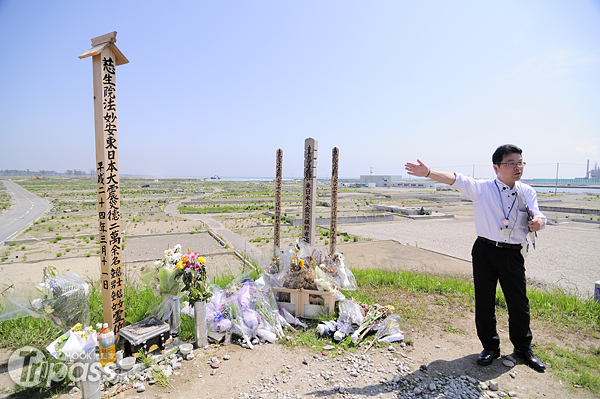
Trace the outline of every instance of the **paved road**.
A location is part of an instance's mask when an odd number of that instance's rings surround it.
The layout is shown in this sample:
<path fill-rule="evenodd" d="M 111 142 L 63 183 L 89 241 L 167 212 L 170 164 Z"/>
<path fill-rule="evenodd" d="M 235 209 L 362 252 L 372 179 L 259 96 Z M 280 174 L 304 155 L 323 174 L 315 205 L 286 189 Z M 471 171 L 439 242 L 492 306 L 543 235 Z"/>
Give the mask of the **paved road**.
<path fill-rule="evenodd" d="M 176 207 L 180 205 L 180 202 L 176 202 L 168 205 L 165 208 L 165 213 L 169 215 L 183 217 L 193 220 L 199 220 L 201 221 L 216 234 L 223 238 L 229 245 L 237 250 L 237 252 L 250 258 L 258 262 L 263 258 L 263 250 L 257 248 L 246 239 L 231 231 L 221 226 L 220 223 L 207 214 L 190 214 L 180 215 Z"/>
<path fill-rule="evenodd" d="M 50 204 L 45 200 L 31 193 L 9 180 L 3 180 L 4 185 L 10 193 L 14 202 L 10 209 L 0 217 L 0 245 L 7 241 L 28 227 L 46 213 L 50 208 Z"/>

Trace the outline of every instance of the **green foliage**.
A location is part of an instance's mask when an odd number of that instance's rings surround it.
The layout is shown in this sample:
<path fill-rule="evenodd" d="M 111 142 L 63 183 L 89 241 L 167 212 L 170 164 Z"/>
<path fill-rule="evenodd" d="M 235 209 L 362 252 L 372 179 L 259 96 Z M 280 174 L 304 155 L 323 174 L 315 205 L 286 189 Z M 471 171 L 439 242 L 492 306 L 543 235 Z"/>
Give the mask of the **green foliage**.
<path fill-rule="evenodd" d="M 140 348 L 138 352 L 138 356 L 137 359 L 141 361 L 142 364 L 146 367 L 150 367 L 153 365 L 154 361 L 151 355 L 150 357 L 147 352 L 142 348 Z"/>
<path fill-rule="evenodd" d="M 156 382 L 156 384 L 162 387 L 168 388 L 172 386 L 169 379 L 166 375 L 162 369 L 157 368 L 153 368 L 152 370 L 153 378 Z"/>
<path fill-rule="evenodd" d="M 578 385 L 589 390 L 595 394 L 600 396 L 600 347 L 585 351 L 582 355 L 562 348 L 560 348 L 552 344 L 541 347 L 536 347 L 536 352 L 543 362 L 551 363 L 553 370 L 558 378 L 564 381 L 568 381 L 572 385 Z"/>

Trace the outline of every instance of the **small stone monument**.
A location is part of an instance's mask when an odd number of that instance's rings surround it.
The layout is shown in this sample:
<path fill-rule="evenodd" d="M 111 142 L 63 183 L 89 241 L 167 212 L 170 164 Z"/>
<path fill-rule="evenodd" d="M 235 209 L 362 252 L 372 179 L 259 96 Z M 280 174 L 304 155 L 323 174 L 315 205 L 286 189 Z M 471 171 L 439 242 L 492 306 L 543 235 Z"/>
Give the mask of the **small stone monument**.
<path fill-rule="evenodd" d="M 310 138 L 305 139 L 304 162 L 304 173 L 303 196 L 303 214 L 302 235 L 302 239 L 312 247 L 315 245 L 315 225 L 316 187 L 317 147 L 318 143 L 316 139 Z"/>

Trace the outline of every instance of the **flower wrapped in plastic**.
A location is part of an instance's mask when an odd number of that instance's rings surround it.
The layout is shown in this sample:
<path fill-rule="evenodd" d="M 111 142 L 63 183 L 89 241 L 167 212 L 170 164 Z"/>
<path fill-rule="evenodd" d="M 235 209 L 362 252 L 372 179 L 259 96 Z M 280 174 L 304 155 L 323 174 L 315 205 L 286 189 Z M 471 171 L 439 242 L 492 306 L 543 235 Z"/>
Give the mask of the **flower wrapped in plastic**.
<path fill-rule="evenodd" d="M 279 338 L 283 338 L 283 331 L 280 319 L 277 310 L 278 309 L 271 290 L 265 291 L 262 290 L 257 288 L 258 289 L 254 292 L 253 299 L 253 305 L 257 312 L 261 317 L 263 321 L 263 329 L 273 332 Z"/>
<path fill-rule="evenodd" d="M 333 338 L 337 341 L 342 341 L 347 335 L 351 333 L 352 325 L 360 326 L 364 321 L 365 317 L 363 308 L 357 303 L 349 299 L 339 302 L 339 317 L 336 326 L 336 331 Z"/>
<path fill-rule="evenodd" d="M 383 320 L 380 324 L 374 340 L 378 342 L 394 342 L 399 341 L 404 339 L 403 332 L 401 328 L 402 319 L 399 315 L 391 314 Z"/>
<path fill-rule="evenodd" d="M 321 250 L 312 247 L 303 241 L 297 240 L 295 244 L 290 246 L 281 256 L 272 256 L 268 265 L 262 268 L 269 277 L 271 286 L 278 288 L 301 289 L 327 291 L 353 290 L 357 288 L 356 281 L 350 270 L 345 267 L 343 255 L 338 253 L 328 256 L 324 256 Z"/>
<path fill-rule="evenodd" d="M 189 250 L 187 254 L 182 254 L 181 245 L 177 244 L 172 248 L 165 250 L 163 259 L 155 263 L 158 269 L 141 276 L 142 281 L 148 283 L 153 290 L 156 296 L 164 296 L 161 304 L 150 312 L 164 321 L 170 318 L 173 313 L 178 312 L 179 306 L 180 294 L 183 290 L 188 297 L 191 308 L 198 301 L 204 301 L 212 296 L 212 291 L 206 271 L 206 260 L 197 253 Z M 172 329 L 179 330 L 179 325 L 173 325 Z M 175 324 L 179 324 L 179 318 L 175 317 Z"/>
<path fill-rule="evenodd" d="M 226 317 L 226 310 L 227 298 L 225 292 L 218 287 L 214 287 L 213 295 L 207 303 L 206 308 L 206 314 L 208 329 L 220 333 L 230 330 L 232 326 L 232 322 Z"/>
<path fill-rule="evenodd" d="M 23 287 L 8 296 L 4 304 L 0 321 L 9 320 L 28 316 L 39 317 L 45 317 L 58 327 L 64 331 L 79 323 L 86 327 L 89 323 L 89 285 L 75 272 L 64 275 L 59 275 L 57 269 L 52 266 L 45 266 L 43 280 L 40 284 Z"/>
<path fill-rule="evenodd" d="M 231 331 L 237 335 L 241 336 L 249 348 L 253 350 L 253 346 L 251 342 L 251 328 L 247 326 L 242 310 L 243 297 L 240 293 L 246 284 L 252 280 L 242 275 L 230 283 L 226 288 L 227 301 L 224 308 L 225 317 L 232 323 Z M 249 321 L 250 321 L 250 318 L 245 318 Z"/>
<path fill-rule="evenodd" d="M 86 351 L 86 348 L 94 348 L 97 344 L 97 335 L 95 330 L 93 330 L 91 326 L 85 327 L 80 323 L 78 323 L 46 347 L 46 349 L 54 358 L 62 360 L 72 359 L 76 356 Z"/>
<path fill-rule="evenodd" d="M 357 286 L 356 279 L 350 270 L 345 267 L 343 254 L 335 253 L 333 255 L 325 257 L 324 261 L 320 265 L 320 267 L 325 273 L 336 290 L 356 290 Z"/>
<path fill-rule="evenodd" d="M 386 317 L 394 311 L 394 307 L 389 305 L 384 306 L 379 304 L 371 305 L 361 304 L 366 311 L 364 320 L 359 327 L 351 336 L 352 342 L 356 344 L 360 340 L 374 327 L 378 325 L 380 321 Z"/>
<path fill-rule="evenodd" d="M 252 348 L 250 339 L 257 336 L 269 342 L 273 342 L 279 338 L 283 337 L 283 331 L 280 317 L 277 311 L 277 306 L 270 286 L 267 279 L 264 275 L 259 276 L 256 281 L 253 280 L 246 275 L 242 275 L 230 283 L 226 289 L 228 297 L 225 306 L 225 317 L 231 321 L 232 325 L 232 332 L 243 337 L 248 347 Z"/>

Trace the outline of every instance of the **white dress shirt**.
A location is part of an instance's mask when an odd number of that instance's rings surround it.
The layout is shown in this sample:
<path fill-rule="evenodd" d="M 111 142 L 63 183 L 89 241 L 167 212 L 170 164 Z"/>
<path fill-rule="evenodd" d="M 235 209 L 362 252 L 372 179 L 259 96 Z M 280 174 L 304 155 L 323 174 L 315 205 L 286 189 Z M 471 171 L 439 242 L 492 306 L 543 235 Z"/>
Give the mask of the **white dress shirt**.
<path fill-rule="evenodd" d="M 473 201 L 475 222 L 477 235 L 494 241 L 515 244 L 524 242 L 529 231 L 526 211 L 523 196 L 531 211 L 538 217 L 544 219 L 544 228 L 547 220 L 538 207 L 536 191 L 530 186 L 519 181 L 511 188 L 498 179 L 484 180 L 477 180 L 455 172 L 456 181 L 451 185 Z M 503 219 L 508 219 L 508 227 L 504 227 L 502 223 Z"/>

